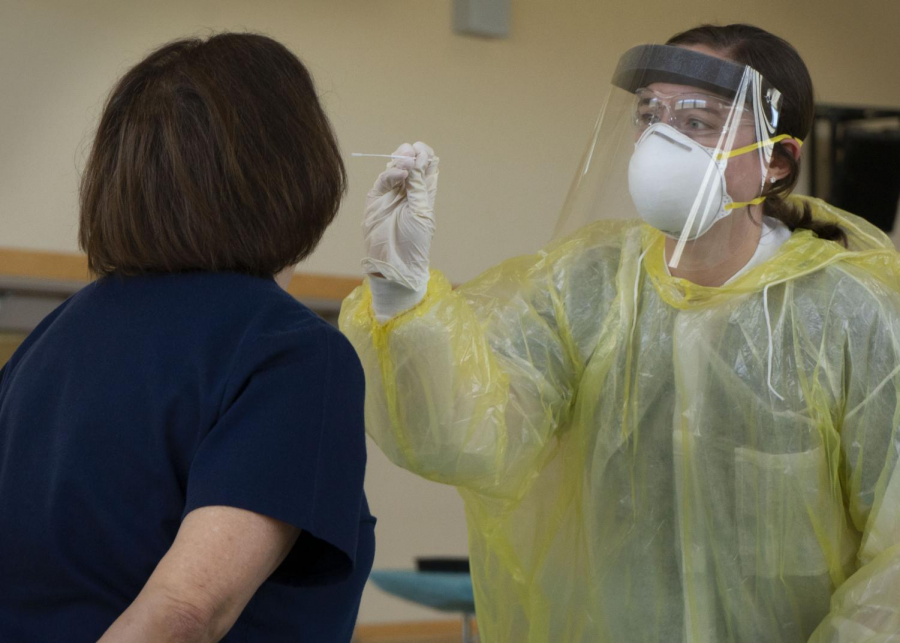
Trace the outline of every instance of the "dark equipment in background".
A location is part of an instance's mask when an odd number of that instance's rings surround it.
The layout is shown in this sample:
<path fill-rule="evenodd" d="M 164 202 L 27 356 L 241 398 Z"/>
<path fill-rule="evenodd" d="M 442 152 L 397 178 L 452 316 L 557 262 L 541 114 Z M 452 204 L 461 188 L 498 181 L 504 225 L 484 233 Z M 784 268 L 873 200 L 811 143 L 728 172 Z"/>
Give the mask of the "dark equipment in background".
<path fill-rule="evenodd" d="M 816 109 L 812 133 L 807 143 L 811 174 L 810 193 L 827 201 L 840 208 L 861 216 L 887 233 L 891 232 L 894 226 L 900 199 L 900 109 L 869 108 L 819 104 Z M 827 157 L 819 147 L 827 145 Z"/>

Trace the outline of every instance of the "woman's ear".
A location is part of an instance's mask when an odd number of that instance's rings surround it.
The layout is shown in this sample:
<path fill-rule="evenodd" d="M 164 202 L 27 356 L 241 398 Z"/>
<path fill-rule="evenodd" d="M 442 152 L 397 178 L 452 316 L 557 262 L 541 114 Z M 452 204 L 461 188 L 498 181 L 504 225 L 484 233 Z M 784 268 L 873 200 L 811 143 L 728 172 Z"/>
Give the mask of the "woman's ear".
<path fill-rule="evenodd" d="M 795 161 L 799 161 L 801 154 L 801 143 L 797 139 L 791 138 L 787 138 L 780 141 L 780 145 L 794 157 Z"/>
<path fill-rule="evenodd" d="M 780 180 L 790 174 L 791 169 L 791 165 L 788 160 L 784 155 L 777 153 L 773 153 L 770 164 L 767 176 L 767 181 Z M 783 152 L 791 155 L 795 161 L 799 161 L 801 153 L 801 147 L 799 142 L 792 138 L 786 138 L 775 145 L 780 146 Z"/>

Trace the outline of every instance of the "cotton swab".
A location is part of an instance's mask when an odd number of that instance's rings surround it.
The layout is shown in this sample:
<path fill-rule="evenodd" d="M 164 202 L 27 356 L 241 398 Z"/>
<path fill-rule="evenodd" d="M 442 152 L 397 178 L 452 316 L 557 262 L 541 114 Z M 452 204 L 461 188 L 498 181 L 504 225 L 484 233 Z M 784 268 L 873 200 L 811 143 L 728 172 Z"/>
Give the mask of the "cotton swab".
<path fill-rule="evenodd" d="M 415 157 L 403 155 L 381 154 L 354 153 L 351 153 L 351 157 L 366 157 L 389 158 L 396 159 L 401 158 L 405 158 L 414 159 Z"/>

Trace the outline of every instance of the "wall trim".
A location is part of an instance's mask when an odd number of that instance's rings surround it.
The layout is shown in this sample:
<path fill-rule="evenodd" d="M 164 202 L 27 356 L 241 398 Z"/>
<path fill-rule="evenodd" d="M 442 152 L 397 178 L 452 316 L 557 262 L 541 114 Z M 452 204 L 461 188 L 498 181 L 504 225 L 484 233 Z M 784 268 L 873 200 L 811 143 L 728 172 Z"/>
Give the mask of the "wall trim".
<path fill-rule="evenodd" d="M 71 283 L 75 288 L 90 281 L 86 257 L 80 254 L 4 248 L 0 247 L 0 278 L 22 279 L 31 282 L 46 281 Z M 288 291 L 297 298 L 306 301 L 325 302 L 337 305 L 356 287 L 361 284 L 361 279 L 321 274 L 300 272 L 296 274 L 292 280 Z"/>
<path fill-rule="evenodd" d="M 361 624 L 357 626 L 352 643 L 457 643 L 461 640 L 462 624 L 462 618 L 452 620 L 388 623 L 380 624 Z M 472 628 L 477 632 L 477 627 Z"/>

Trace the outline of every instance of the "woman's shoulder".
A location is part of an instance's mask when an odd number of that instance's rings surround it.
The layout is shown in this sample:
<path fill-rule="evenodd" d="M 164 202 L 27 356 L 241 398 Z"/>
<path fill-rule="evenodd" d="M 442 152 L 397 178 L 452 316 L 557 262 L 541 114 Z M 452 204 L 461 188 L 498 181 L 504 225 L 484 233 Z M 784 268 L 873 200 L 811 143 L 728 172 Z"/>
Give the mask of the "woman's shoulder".
<path fill-rule="evenodd" d="M 280 346 L 295 353 L 299 351 L 316 352 L 322 349 L 333 357 L 347 357 L 346 353 L 350 343 L 338 329 L 273 281 L 265 280 L 263 284 L 244 281 L 241 285 L 245 290 L 233 290 L 231 294 L 244 297 L 244 302 L 233 304 L 242 309 L 242 322 L 247 339 L 258 345 Z"/>
<path fill-rule="evenodd" d="M 232 272 L 196 272 L 164 275 L 150 275 L 125 279 L 109 294 L 127 300 L 133 300 L 136 305 L 150 305 L 158 303 L 173 311 L 179 311 L 197 320 L 207 317 L 216 320 L 217 325 L 232 324 L 236 326 L 249 325 L 267 327 L 277 330 L 279 326 L 292 328 L 298 325 L 314 327 L 326 323 L 308 308 L 278 285 L 273 278 L 256 276 Z"/>
<path fill-rule="evenodd" d="M 106 277 L 85 292 L 76 314 L 85 318 L 101 315 L 118 328 L 140 329 L 141 334 L 168 337 L 166 345 L 175 345 L 190 353 L 232 353 L 245 358 L 266 346 L 268 351 L 296 352 L 297 347 L 310 353 L 317 344 L 325 340 L 341 342 L 338 331 L 276 283 L 274 279 L 227 272 L 197 272 L 192 273 L 148 275 L 133 277 Z"/>
<path fill-rule="evenodd" d="M 636 220 L 601 220 L 585 226 L 568 235 L 554 239 L 532 256 L 508 260 L 512 264 L 524 261 L 528 263 L 531 271 L 542 272 L 553 274 L 574 269 L 596 269 L 601 264 L 614 269 L 623 253 L 631 249 L 636 250 L 640 255 L 641 241 L 645 226 Z"/>
<path fill-rule="evenodd" d="M 533 254 L 517 256 L 501 262 L 467 283 L 460 289 L 470 302 L 504 300 L 540 295 L 546 297 L 554 290 L 570 294 L 580 289 L 597 289 L 598 285 L 611 285 L 623 252 L 635 251 L 635 258 L 640 254 L 642 231 L 641 222 L 624 220 L 604 220 L 587 225 L 566 236 L 555 239 Z"/>
<path fill-rule="evenodd" d="M 900 272 L 896 273 L 890 264 L 895 264 L 900 270 L 900 257 L 859 257 L 851 255 L 846 258 L 833 262 L 819 270 L 800 278 L 797 283 L 799 295 L 808 300 L 817 299 L 821 308 L 825 308 L 829 316 L 841 318 L 850 324 L 888 323 L 900 325 Z"/>
<path fill-rule="evenodd" d="M 599 253 L 618 256 L 629 239 L 640 239 L 644 227 L 641 221 L 633 218 L 623 220 L 601 220 L 584 226 L 570 234 L 553 240 L 538 252 L 539 256 L 553 262 L 589 251 L 595 254 Z"/>

